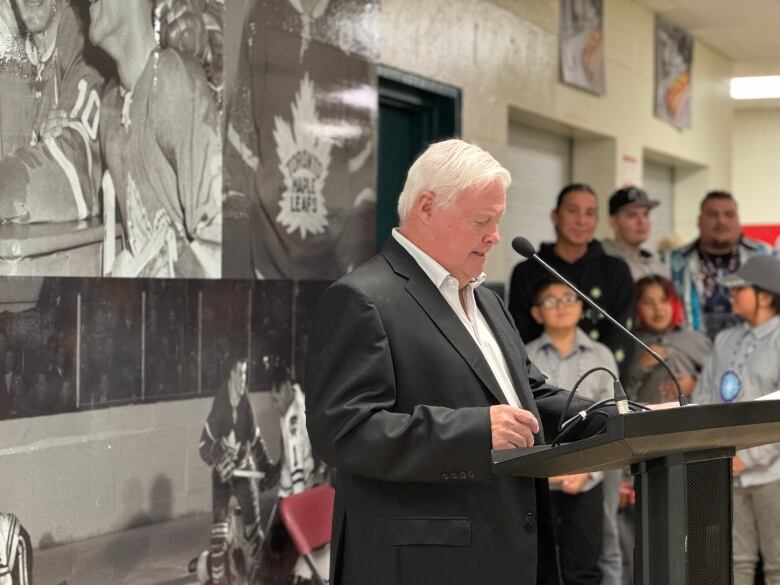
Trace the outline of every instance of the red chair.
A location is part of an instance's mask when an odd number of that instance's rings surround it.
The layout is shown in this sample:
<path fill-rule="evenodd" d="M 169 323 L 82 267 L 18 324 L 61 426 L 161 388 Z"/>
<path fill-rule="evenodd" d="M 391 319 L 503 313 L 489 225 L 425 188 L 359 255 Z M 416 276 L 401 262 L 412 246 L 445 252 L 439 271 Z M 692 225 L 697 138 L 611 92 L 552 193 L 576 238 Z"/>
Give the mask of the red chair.
<path fill-rule="evenodd" d="M 322 485 L 281 499 L 279 506 L 281 518 L 300 555 L 306 560 L 318 585 L 325 585 L 325 581 L 318 571 L 310 552 L 330 542 L 335 490 L 331 485 Z"/>

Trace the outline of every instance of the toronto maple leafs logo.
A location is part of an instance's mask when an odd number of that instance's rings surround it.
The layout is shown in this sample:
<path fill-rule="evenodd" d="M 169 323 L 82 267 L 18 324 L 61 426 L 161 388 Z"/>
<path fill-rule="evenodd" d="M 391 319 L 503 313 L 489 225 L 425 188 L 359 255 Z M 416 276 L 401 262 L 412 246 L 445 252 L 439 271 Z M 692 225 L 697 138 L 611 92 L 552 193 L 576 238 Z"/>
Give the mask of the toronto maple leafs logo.
<path fill-rule="evenodd" d="M 308 234 L 319 234 L 324 232 L 328 222 L 323 189 L 329 170 L 331 159 L 331 143 L 315 133 L 321 123 L 317 115 L 314 93 L 314 86 L 306 72 L 292 107 L 293 122 L 292 126 L 278 115 L 274 119 L 274 134 L 279 160 L 279 168 L 283 177 L 285 189 L 279 204 L 281 209 L 275 220 L 286 228 L 288 234 L 299 231 L 301 239 L 305 239 Z"/>
<path fill-rule="evenodd" d="M 301 16 L 302 24 L 302 30 L 301 34 L 302 40 L 300 55 L 301 60 L 311 40 L 311 30 L 313 22 L 324 14 L 328 6 L 330 0 L 289 0 L 290 3 Z"/>

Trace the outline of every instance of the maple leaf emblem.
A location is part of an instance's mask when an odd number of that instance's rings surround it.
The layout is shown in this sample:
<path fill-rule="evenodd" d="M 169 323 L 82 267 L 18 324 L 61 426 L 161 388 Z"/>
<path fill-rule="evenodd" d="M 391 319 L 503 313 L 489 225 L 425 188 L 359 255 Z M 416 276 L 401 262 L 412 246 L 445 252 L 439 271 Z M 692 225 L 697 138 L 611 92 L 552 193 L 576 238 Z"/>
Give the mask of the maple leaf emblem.
<path fill-rule="evenodd" d="M 275 220 L 286 228 L 288 234 L 299 231 L 301 239 L 305 239 L 309 233 L 314 234 L 323 233 L 328 223 L 326 206 L 323 191 L 331 160 L 331 142 L 317 135 L 317 130 L 320 126 L 320 121 L 317 115 L 313 84 L 305 73 L 291 109 L 293 118 L 292 126 L 280 116 L 275 116 L 273 133 L 279 159 L 279 169 L 283 177 L 285 189 L 279 203 L 281 209 Z"/>
<path fill-rule="evenodd" d="M 231 459 L 235 459 L 237 457 L 240 445 L 236 438 L 235 432 L 231 429 L 229 435 L 223 439 L 223 446 L 225 450 L 229 455 Z"/>

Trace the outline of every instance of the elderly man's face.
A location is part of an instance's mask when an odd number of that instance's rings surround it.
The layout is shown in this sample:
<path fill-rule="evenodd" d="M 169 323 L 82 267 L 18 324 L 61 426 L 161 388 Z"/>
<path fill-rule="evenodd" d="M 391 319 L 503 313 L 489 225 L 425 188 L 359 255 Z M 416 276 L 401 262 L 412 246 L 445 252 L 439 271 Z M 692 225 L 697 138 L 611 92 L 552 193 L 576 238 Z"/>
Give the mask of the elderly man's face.
<path fill-rule="evenodd" d="M 506 193 L 501 181 L 497 179 L 486 185 L 467 189 L 460 194 L 452 204 L 447 207 L 438 207 L 433 203 L 428 211 L 429 247 L 425 251 L 445 268 L 463 286 L 483 272 L 487 252 L 500 241 L 498 225 L 506 207 Z"/>
<path fill-rule="evenodd" d="M 16 4 L 20 15 L 25 25 L 30 32 L 35 33 L 41 33 L 47 30 L 54 21 L 54 16 L 56 12 L 56 0 L 16 0 Z"/>
<path fill-rule="evenodd" d="M 702 242 L 707 247 L 718 249 L 728 252 L 736 245 L 740 238 L 741 230 L 736 203 L 731 199 L 711 199 L 706 202 L 700 214 L 698 223 Z"/>

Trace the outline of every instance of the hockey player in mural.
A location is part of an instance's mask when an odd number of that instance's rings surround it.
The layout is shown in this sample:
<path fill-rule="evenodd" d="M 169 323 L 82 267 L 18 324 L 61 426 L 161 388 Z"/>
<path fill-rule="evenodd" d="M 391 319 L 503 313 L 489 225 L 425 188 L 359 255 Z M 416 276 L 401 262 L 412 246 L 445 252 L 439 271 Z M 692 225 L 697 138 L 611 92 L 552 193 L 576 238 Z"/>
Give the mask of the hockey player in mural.
<path fill-rule="evenodd" d="M 14 514 L 0 511 L 0 585 L 27 585 L 32 583 L 32 557 L 33 551 L 30 536 Z"/>
<path fill-rule="evenodd" d="M 238 349 L 231 349 L 226 363 L 228 375 L 217 392 L 201 436 L 200 453 L 203 460 L 212 467 L 213 517 L 209 554 L 202 556 L 206 563 L 210 582 L 215 585 L 229 582 L 228 571 L 245 572 L 249 583 L 254 583 L 259 566 L 260 553 L 264 535 L 260 523 L 259 492 L 277 481 L 279 465 L 271 463 L 254 416 L 246 389 L 247 357 Z M 227 557 L 229 541 L 235 536 L 230 533 L 230 497 L 235 497 L 240 507 L 244 539 L 249 545 L 249 558 L 242 561 Z"/>
<path fill-rule="evenodd" d="M 337 20 L 356 13 L 350 0 L 320 0 L 316 2 L 253 0 L 248 5 L 239 52 L 236 85 L 226 99 L 225 164 L 225 244 L 223 250 L 224 276 L 249 278 L 331 280 L 347 272 L 373 254 L 376 204 L 374 151 L 377 99 L 374 47 L 372 33 L 377 23 L 378 2 L 360 2 L 360 24 Z"/>
<path fill-rule="evenodd" d="M 324 463 L 318 464 L 314 459 L 307 430 L 304 395 L 300 385 L 293 380 L 286 368 L 280 367 L 275 371 L 271 394 L 276 408 L 280 416 L 280 426 L 282 438 L 282 464 L 277 496 L 278 500 L 300 493 L 317 485 L 329 482 L 328 471 Z M 278 516 L 273 516 L 269 530 L 269 549 L 272 553 L 265 561 L 271 565 L 275 558 L 286 564 L 282 559 L 286 556 L 280 549 L 292 550 L 289 539 L 283 533 L 285 529 Z M 289 583 L 296 585 L 309 585 L 312 581 L 311 571 L 303 557 L 297 557 L 288 580 L 273 581 L 273 585 L 282 585 Z M 326 546 L 311 553 L 322 575 L 327 575 L 330 547 Z M 267 574 L 276 574 L 273 567 L 268 567 Z"/>
<path fill-rule="evenodd" d="M 0 131 L 2 148 L 0 164 L 0 221 L 21 223 L 85 219 L 99 213 L 99 192 L 102 169 L 98 140 L 98 128 L 104 75 L 99 68 L 99 53 L 86 42 L 86 22 L 82 13 L 68 0 L 1 0 L 3 21 L 16 27 L 23 40 L 23 53 L 14 50 L 15 43 L 2 49 L 3 93 L 10 91 L 0 102 Z M 27 135 L 26 144 L 20 145 L 18 138 L 23 133 Z M 7 146 L 23 146 L 10 153 Z M 15 14 L 8 3 L 14 1 Z M 17 22 L 9 22 L 13 15 Z M 6 25 L 6 38 L 10 31 Z"/>
<path fill-rule="evenodd" d="M 110 180 L 104 182 L 104 196 L 109 200 L 113 192 L 125 232 L 126 247 L 114 261 L 111 273 L 116 276 L 177 277 L 199 277 L 218 278 L 221 273 L 221 147 L 216 100 L 200 61 L 185 51 L 161 46 L 155 32 L 152 1 L 99 0 L 90 3 L 90 39 L 116 61 L 119 79 L 109 82 L 103 98 L 100 139 Z M 210 43 L 208 28 L 168 27 L 173 40 L 167 39 L 168 44 L 177 45 L 176 34 L 183 35 L 197 46 Z M 184 15 L 196 17 L 191 22 L 203 22 L 197 13 L 187 12 L 187 2 L 183 4 Z"/>

